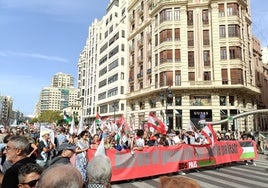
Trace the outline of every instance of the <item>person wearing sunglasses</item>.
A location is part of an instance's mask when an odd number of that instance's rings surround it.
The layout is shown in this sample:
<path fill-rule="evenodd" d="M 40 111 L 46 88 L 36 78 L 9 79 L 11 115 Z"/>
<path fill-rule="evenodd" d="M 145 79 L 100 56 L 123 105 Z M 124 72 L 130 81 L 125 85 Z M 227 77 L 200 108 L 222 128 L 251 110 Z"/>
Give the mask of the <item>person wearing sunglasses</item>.
<path fill-rule="evenodd" d="M 18 173 L 19 184 L 18 185 L 19 188 L 35 188 L 40 176 L 43 171 L 43 168 L 37 164 L 36 164 L 29 163 L 20 168 L 20 169 Z"/>

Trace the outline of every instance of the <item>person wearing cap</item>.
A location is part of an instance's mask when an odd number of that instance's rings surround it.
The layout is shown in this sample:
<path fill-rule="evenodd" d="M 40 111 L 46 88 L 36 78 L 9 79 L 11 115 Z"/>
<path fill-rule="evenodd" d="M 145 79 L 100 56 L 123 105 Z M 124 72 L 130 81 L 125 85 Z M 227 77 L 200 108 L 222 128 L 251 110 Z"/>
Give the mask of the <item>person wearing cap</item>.
<path fill-rule="evenodd" d="M 51 152 L 54 148 L 55 147 L 53 143 L 51 143 L 50 138 L 50 132 L 48 131 L 43 131 L 40 133 L 41 137 L 41 138 L 38 144 L 38 153 L 36 161 L 36 163 L 43 167 L 45 166 L 47 162 L 50 157 L 50 150 Z"/>
<path fill-rule="evenodd" d="M 58 151 L 58 155 L 51 160 L 49 161 L 48 162 L 45 166 L 46 167 L 48 167 L 52 165 L 59 164 L 59 163 L 62 164 L 71 164 L 70 159 L 76 151 L 76 146 L 70 143 L 62 143 L 59 147 Z"/>

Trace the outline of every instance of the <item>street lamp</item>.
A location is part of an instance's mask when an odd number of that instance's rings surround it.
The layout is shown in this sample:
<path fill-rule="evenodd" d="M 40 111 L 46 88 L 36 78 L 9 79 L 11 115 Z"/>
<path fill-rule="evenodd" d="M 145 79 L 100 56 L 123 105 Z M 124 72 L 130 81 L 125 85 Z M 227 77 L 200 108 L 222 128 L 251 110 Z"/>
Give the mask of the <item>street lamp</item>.
<path fill-rule="evenodd" d="M 161 99 L 163 103 L 165 99 L 166 100 L 165 107 L 166 108 L 165 111 L 165 121 L 167 126 L 167 110 L 168 104 L 172 104 L 173 102 L 173 95 L 171 90 L 169 89 L 171 88 L 167 88 L 165 89 L 164 89 L 160 95 L 160 99 Z M 167 127 L 170 129 L 170 126 Z"/>

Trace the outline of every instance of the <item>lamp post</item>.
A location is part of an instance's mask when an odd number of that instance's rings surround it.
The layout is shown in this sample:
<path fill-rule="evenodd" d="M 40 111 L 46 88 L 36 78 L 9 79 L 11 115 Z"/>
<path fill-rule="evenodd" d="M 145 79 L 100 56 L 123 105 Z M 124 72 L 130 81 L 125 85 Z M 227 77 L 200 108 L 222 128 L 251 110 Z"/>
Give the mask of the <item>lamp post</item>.
<path fill-rule="evenodd" d="M 167 110 L 168 104 L 172 104 L 173 102 L 173 95 L 171 90 L 169 89 L 171 88 L 168 88 L 164 89 L 160 95 L 160 98 L 163 102 L 165 99 L 165 122 L 166 126 L 168 122 L 167 119 Z M 167 127 L 170 129 L 170 126 Z"/>

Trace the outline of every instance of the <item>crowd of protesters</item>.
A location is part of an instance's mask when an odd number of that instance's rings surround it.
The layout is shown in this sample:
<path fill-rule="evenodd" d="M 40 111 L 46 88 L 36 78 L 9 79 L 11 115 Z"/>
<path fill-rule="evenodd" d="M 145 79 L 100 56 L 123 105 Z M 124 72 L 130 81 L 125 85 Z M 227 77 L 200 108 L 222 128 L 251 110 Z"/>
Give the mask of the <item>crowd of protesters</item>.
<path fill-rule="evenodd" d="M 126 130 L 122 128 L 117 131 L 112 131 L 107 127 L 99 128 L 93 133 L 87 128 L 78 134 L 69 134 L 69 125 L 66 126 L 59 126 L 52 129 L 54 137 L 53 140 L 49 131 L 38 132 L 41 129 L 27 128 L 23 128 L 13 127 L 0 133 L 1 162 L 2 184 L 3 188 L 7 187 L 10 188 L 26 185 L 24 181 L 26 174 L 20 174 L 20 167 L 29 163 L 37 163 L 43 170 L 48 169 L 52 166 L 60 164 L 65 165 L 70 165 L 74 166 L 81 176 L 81 180 L 84 186 L 89 182 L 87 169 L 88 169 L 87 149 L 97 149 L 103 139 L 104 149 L 129 150 L 132 154 L 143 149 L 144 147 L 157 146 L 169 146 L 183 144 L 200 145 L 209 144 L 209 138 L 199 130 L 193 127 L 189 130 L 180 130 L 172 131 L 167 134 L 162 134 L 148 130 Z M 250 139 L 254 140 L 253 132 L 241 132 L 228 130 L 224 132 L 216 132 L 218 142 L 219 141 L 232 140 L 241 140 Z M 11 155 L 12 150 L 16 151 L 16 149 L 20 149 L 20 152 L 17 152 Z M 20 175 L 16 182 L 12 177 Z M 37 182 L 37 179 L 29 181 L 33 184 Z M 38 173 L 41 174 L 41 170 L 34 168 Z M 11 147 L 9 143 L 13 144 Z"/>

